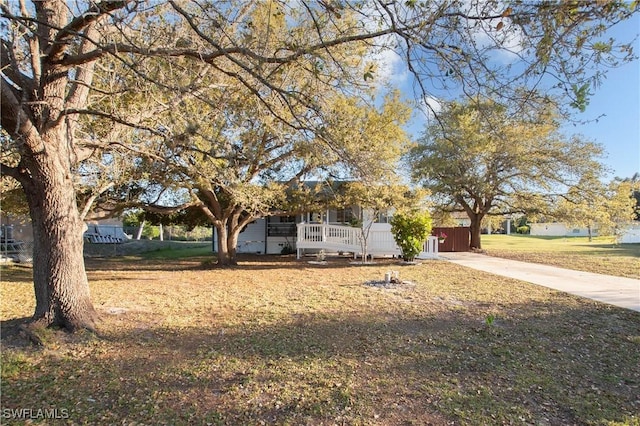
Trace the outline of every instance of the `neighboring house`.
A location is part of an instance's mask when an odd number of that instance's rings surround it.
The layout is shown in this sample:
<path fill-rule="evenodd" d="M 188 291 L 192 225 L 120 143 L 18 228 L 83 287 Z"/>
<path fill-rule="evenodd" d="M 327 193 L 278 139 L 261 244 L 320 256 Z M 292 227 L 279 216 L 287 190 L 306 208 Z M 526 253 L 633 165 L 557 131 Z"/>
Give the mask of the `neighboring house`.
<path fill-rule="evenodd" d="M 629 244 L 640 243 L 640 222 L 634 222 L 627 225 L 620 233 L 619 237 L 618 242 L 622 244 Z"/>
<path fill-rule="evenodd" d="M 12 261 L 17 262 L 32 262 L 33 236 L 33 231 L 29 217 L 12 215 L 1 212 L 0 219 L 0 262 Z"/>
<path fill-rule="evenodd" d="M 461 227 L 470 227 L 471 225 L 471 221 L 469 217 L 466 212 L 460 212 L 456 211 L 451 213 L 452 218 L 456 225 L 456 226 Z"/>
<path fill-rule="evenodd" d="M 551 222 L 547 223 L 530 223 L 530 235 L 535 236 L 566 236 L 568 237 L 589 236 L 589 231 L 587 227 L 579 228 L 567 227 L 564 223 Z M 592 229 L 591 234 L 593 236 L 598 236 L 598 229 Z"/>
<path fill-rule="evenodd" d="M 124 241 L 127 237 L 123 231 L 122 221 L 118 219 L 105 219 L 97 221 L 90 221 L 86 223 L 87 229 L 84 234 L 84 238 L 89 242 L 100 243 L 111 243 Z M 20 217 L 6 214 L 2 214 L 0 230 L 0 240 L 13 240 L 25 242 L 33 242 L 33 230 L 30 218 L 26 217 Z"/>
<path fill-rule="evenodd" d="M 93 221 L 87 222 L 87 229 L 84 234 L 84 237 L 87 242 L 101 244 L 106 244 L 121 243 L 130 238 L 124 233 L 122 221 L 114 218 L 115 219 L 105 219 L 97 221 Z"/>
<path fill-rule="evenodd" d="M 13 240 L 27 242 L 33 242 L 33 230 L 29 216 L 18 216 L 2 212 L 1 216 L 0 235 L 0 239 L 5 240 Z"/>

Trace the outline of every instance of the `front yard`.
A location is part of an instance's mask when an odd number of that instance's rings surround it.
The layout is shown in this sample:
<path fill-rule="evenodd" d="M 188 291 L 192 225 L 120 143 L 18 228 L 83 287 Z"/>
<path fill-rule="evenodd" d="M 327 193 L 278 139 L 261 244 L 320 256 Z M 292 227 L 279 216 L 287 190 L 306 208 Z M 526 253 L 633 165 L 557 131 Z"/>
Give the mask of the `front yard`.
<path fill-rule="evenodd" d="M 31 316 L 34 302 L 30 271 L 17 266 L 2 268 L 2 424 L 24 424 L 10 409 L 56 409 L 61 424 L 365 424 L 369 425 L 524 424 L 640 424 L 640 314 L 438 261 L 409 266 L 390 261 L 368 266 L 351 266 L 346 259 L 329 259 L 328 265 L 314 265 L 288 257 L 245 257 L 238 269 L 205 269 L 206 258 L 165 260 L 167 259 L 118 258 L 88 261 L 93 302 L 101 314 L 100 337 L 88 335 L 69 336 L 52 331 L 45 333 L 45 348 L 28 347 L 14 329 L 17 319 Z M 365 284 L 380 279 L 388 270 L 398 270 L 405 283 L 384 287 Z"/>
<path fill-rule="evenodd" d="M 590 243 L 586 237 L 538 237 L 526 235 L 482 235 L 482 247 L 489 255 L 528 262 L 534 262 L 583 271 L 624 277 L 640 279 L 640 244 L 616 244 L 611 237 L 595 237 Z"/>

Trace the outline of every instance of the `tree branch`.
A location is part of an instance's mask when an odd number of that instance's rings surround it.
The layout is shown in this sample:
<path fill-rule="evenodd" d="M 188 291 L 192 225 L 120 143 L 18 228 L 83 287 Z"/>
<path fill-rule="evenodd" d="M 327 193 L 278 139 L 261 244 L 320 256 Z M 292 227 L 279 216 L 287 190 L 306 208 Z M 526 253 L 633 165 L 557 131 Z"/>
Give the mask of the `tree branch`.
<path fill-rule="evenodd" d="M 44 151 L 44 146 L 37 130 L 30 118 L 23 109 L 13 90 L 13 86 L 3 77 L 0 81 L 0 98 L 2 107 L 0 113 L 0 122 L 3 128 L 17 144 L 19 149 L 23 145 L 33 153 Z"/>
<path fill-rule="evenodd" d="M 109 1 L 92 2 L 91 6 L 83 13 L 72 20 L 64 27 L 59 30 L 45 53 L 48 60 L 55 64 L 61 56 L 73 37 L 77 36 L 85 29 L 98 21 L 105 16 L 116 10 L 120 9 L 133 1 L 130 0 L 107 0 Z"/>

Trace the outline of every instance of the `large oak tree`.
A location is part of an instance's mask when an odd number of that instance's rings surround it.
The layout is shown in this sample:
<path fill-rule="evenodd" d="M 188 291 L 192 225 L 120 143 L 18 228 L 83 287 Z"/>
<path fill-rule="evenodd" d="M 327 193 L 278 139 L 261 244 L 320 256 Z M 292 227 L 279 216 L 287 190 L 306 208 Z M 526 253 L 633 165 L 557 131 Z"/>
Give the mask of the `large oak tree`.
<path fill-rule="evenodd" d="M 362 103 L 352 97 L 338 96 L 325 92 L 322 111 L 324 118 L 321 125 L 312 131 L 293 129 L 272 117 L 261 105 L 243 97 L 240 101 L 228 103 L 231 109 L 221 113 L 203 114 L 207 107 L 201 106 L 199 118 L 204 118 L 204 126 L 193 123 L 193 134 L 183 142 L 175 145 L 162 161 L 142 162 L 136 174 L 143 175 L 150 169 L 164 170 L 155 174 L 152 188 L 158 187 L 182 194 L 190 194 L 190 198 L 183 204 L 170 204 L 163 199 L 148 203 L 149 194 L 141 194 L 139 207 L 156 212 L 168 212 L 187 207 L 200 209 L 216 229 L 218 242 L 217 253 L 218 266 L 236 265 L 236 252 L 239 233 L 252 221 L 269 215 L 294 214 L 304 204 L 312 203 L 318 195 L 310 188 L 300 192 L 301 182 L 315 176 L 333 179 L 349 178 L 392 179 L 401 154 L 407 147 L 408 139 L 401 127 L 409 117 L 409 108 L 395 96 L 389 96 L 380 109 Z M 215 114 L 226 119 L 216 121 Z"/>
<path fill-rule="evenodd" d="M 464 211 L 471 220 L 471 248 L 481 248 L 481 222 L 488 215 L 504 215 L 516 213 L 550 213 L 555 210 L 554 204 L 561 194 L 566 194 L 571 189 L 587 195 L 591 190 L 588 178 L 601 177 L 604 170 L 598 160 L 603 154 L 600 146 L 577 137 L 566 137 L 559 132 L 554 106 L 546 102 L 517 115 L 492 101 L 486 100 L 462 104 L 453 102 L 446 105 L 440 115 L 440 122 L 429 126 L 417 147 L 411 153 L 414 178 L 430 189 L 441 208 L 450 211 Z"/>

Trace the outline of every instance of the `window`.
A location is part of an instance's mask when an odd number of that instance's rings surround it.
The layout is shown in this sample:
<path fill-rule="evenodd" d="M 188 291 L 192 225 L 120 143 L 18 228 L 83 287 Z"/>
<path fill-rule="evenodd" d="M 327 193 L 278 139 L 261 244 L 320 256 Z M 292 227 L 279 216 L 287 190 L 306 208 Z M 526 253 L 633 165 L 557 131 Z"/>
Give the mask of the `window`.
<path fill-rule="evenodd" d="M 267 221 L 267 236 L 273 237 L 277 236 L 284 237 L 289 237 L 296 236 L 296 229 L 295 216 L 282 216 L 280 217 L 269 217 Z"/>
<path fill-rule="evenodd" d="M 381 211 L 378 215 L 375 223 L 389 223 L 391 216 L 390 212 L 387 210 L 383 211 Z"/>
<path fill-rule="evenodd" d="M 279 218 L 281 223 L 295 223 L 296 221 L 296 217 L 292 215 L 288 215 L 290 216 L 280 216 Z"/>
<path fill-rule="evenodd" d="M 355 218 L 355 216 L 351 207 L 347 207 L 345 208 L 341 208 L 337 209 L 337 218 L 336 222 L 341 223 L 348 223 L 352 222 Z"/>

